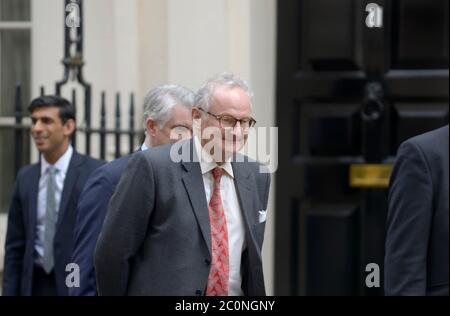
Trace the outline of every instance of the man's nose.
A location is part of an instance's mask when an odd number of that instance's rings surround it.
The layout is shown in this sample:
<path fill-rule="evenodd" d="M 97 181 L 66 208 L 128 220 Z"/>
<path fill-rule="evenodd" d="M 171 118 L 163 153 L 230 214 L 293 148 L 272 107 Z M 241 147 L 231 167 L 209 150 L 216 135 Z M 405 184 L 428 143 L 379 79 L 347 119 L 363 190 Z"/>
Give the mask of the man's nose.
<path fill-rule="evenodd" d="M 32 126 L 31 131 L 34 132 L 39 132 L 43 130 L 43 126 L 41 122 L 39 120 L 35 122 Z"/>
<path fill-rule="evenodd" d="M 237 121 L 235 125 L 232 130 L 232 134 L 235 135 L 241 135 L 243 131 L 241 125 L 240 121 Z"/>

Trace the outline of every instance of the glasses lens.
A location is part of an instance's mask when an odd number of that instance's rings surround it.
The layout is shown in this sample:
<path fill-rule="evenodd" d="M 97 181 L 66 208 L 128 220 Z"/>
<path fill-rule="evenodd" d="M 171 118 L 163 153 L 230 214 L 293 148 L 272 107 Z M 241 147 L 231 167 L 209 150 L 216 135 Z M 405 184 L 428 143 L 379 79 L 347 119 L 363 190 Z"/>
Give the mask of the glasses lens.
<path fill-rule="evenodd" d="M 247 130 L 254 126 L 256 122 L 255 120 L 250 118 L 251 119 L 247 119 L 241 120 L 241 127 L 246 130 Z"/>
<path fill-rule="evenodd" d="M 220 118 L 220 123 L 222 128 L 234 128 L 236 125 L 238 120 L 234 117 L 225 115 Z M 256 121 L 254 119 L 250 118 L 246 118 L 239 120 L 241 128 L 247 130 L 255 125 Z"/>
<path fill-rule="evenodd" d="M 223 116 L 221 119 L 221 123 L 222 127 L 226 128 L 229 127 L 233 128 L 236 124 L 236 119 L 230 116 Z"/>

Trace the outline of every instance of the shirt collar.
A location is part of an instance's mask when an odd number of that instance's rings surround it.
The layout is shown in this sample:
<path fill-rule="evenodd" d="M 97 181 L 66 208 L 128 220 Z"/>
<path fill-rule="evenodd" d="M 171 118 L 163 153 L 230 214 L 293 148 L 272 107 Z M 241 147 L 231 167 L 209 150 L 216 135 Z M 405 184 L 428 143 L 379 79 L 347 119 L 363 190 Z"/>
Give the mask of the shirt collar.
<path fill-rule="evenodd" d="M 212 159 L 211 155 L 204 150 L 197 136 L 194 136 L 193 138 L 195 150 L 200 164 L 202 175 L 207 173 L 217 167 L 221 168 L 226 171 L 227 174 L 232 178 L 234 178 L 233 167 L 232 169 L 231 161 L 231 157 L 225 162 L 223 164 L 219 165 Z M 206 159 L 201 159 L 204 158 Z"/>
<path fill-rule="evenodd" d="M 60 172 L 61 172 L 66 175 L 69 164 L 73 154 L 73 146 L 69 145 L 67 150 L 66 151 L 57 161 L 53 166 Z M 41 155 L 41 175 L 45 174 L 45 173 L 50 165 L 45 159 L 43 155 Z"/>
<path fill-rule="evenodd" d="M 147 144 L 143 143 L 140 148 L 142 150 L 140 151 L 144 151 L 148 149 L 150 149 L 145 145 Z"/>

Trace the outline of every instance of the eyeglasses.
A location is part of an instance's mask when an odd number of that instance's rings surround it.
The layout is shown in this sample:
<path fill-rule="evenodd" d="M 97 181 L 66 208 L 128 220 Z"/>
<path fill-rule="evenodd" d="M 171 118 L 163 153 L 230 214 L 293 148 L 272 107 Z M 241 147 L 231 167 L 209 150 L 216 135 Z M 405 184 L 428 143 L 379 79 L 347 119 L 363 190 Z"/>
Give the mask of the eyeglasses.
<path fill-rule="evenodd" d="M 237 122 L 239 122 L 242 129 L 247 130 L 252 127 L 256 124 L 256 120 L 255 120 L 251 117 L 243 118 L 239 120 L 232 116 L 228 115 L 220 115 L 214 114 L 205 110 L 201 108 L 198 108 L 199 110 L 212 116 L 218 120 L 221 128 L 233 128 L 236 126 Z"/>

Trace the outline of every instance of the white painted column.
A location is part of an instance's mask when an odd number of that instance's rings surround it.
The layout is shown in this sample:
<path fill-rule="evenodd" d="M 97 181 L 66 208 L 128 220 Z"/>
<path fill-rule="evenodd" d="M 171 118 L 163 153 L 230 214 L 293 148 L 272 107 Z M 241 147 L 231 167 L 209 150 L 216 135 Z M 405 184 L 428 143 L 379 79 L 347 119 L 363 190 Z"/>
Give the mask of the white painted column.
<path fill-rule="evenodd" d="M 275 116 L 276 58 L 276 0 L 250 0 L 250 46 L 250 81 L 253 87 L 255 93 L 254 100 L 254 113 L 258 120 L 258 126 L 276 126 Z M 274 224 L 276 211 L 274 202 L 276 185 L 275 180 L 275 174 L 272 174 L 272 183 L 269 198 L 269 202 L 264 244 L 262 253 L 263 257 L 266 286 L 268 295 L 274 295 L 274 268 L 275 254 L 274 250 L 275 238 L 275 226 Z M 277 155 L 277 151 L 273 154 Z"/>
<path fill-rule="evenodd" d="M 64 4 L 62 1 L 46 0 L 31 0 L 31 21 L 32 25 L 31 34 L 31 97 L 37 97 L 40 93 L 40 87 L 43 86 L 46 94 L 51 94 L 55 93 L 55 81 L 62 79 L 63 73 L 63 66 L 61 62 L 63 58 L 64 45 L 63 38 L 64 34 L 62 13 L 64 9 Z M 31 163 L 38 161 L 38 153 L 31 139 Z"/>
<path fill-rule="evenodd" d="M 146 94 L 153 88 L 158 85 L 167 83 L 169 74 L 168 59 L 169 61 L 168 44 L 168 1 L 164 0 L 139 0 L 138 21 L 138 54 L 139 58 L 138 62 L 139 68 L 139 101 L 140 107 Z"/>
<path fill-rule="evenodd" d="M 169 58 L 168 62 L 169 72 L 169 81 L 187 86 L 189 88 L 196 90 L 213 74 L 222 72 L 228 69 L 228 54 L 226 20 L 227 14 L 227 0 L 192 0 L 188 1 L 180 0 L 168 0 L 168 32 Z"/>

